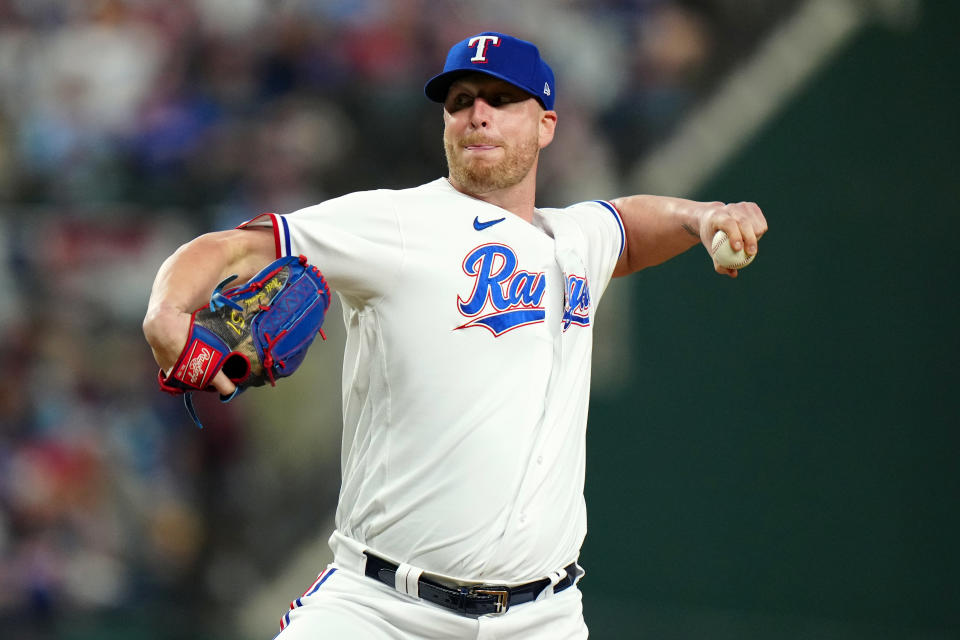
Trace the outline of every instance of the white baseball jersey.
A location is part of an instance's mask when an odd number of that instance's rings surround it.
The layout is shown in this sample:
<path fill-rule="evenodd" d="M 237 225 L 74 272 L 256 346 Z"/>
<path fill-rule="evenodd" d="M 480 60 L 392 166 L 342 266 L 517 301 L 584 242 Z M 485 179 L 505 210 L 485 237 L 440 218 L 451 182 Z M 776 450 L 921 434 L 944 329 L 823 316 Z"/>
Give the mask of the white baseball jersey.
<path fill-rule="evenodd" d="M 618 211 L 607 201 L 584 202 L 564 209 L 536 209 L 532 224 L 503 209 L 458 192 L 443 178 L 415 188 L 354 193 L 285 215 L 265 214 L 248 224 L 272 224 L 278 257 L 303 254 L 317 266 L 342 299 L 347 336 L 343 368 L 343 406 L 342 483 L 332 547 L 354 540 L 389 559 L 460 580 L 515 583 L 538 579 L 576 560 L 587 529 L 583 495 L 592 334 L 596 306 L 624 249 L 625 235 Z"/>

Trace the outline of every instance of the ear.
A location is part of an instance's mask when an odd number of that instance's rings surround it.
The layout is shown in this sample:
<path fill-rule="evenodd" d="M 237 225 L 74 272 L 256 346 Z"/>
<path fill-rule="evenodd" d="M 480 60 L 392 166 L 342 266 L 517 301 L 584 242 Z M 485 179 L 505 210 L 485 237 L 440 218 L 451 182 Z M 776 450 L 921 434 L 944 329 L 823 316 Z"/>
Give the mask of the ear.
<path fill-rule="evenodd" d="M 539 148 L 542 149 L 549 145 L 553 139 L 557 123 L 557 115 L 555 111 L 546 111 L 542 111 L 539 123 Z"/>

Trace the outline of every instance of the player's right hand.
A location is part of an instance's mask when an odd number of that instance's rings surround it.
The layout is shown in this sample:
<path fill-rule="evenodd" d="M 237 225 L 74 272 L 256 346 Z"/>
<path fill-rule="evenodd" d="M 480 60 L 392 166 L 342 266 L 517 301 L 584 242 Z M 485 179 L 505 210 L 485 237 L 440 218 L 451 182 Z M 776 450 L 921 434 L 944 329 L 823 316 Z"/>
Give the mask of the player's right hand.
<path fill-rule="evenodd" d="M 701 218 L 700 233 L 702 243 L 709 253 L 714 233 L 719 230 L 723 230 L 729 238 L 731 247 L 736 251 L 742 249 L 749 255 L 758 254 L 758 241 L 768 230 L 767 221 L 759 206 L 753 202 L 739 202 L 710 207 Z M 725 268 L 714 262 L 715 272 L 736 278 L 738 274 L 738 270 Z"/>

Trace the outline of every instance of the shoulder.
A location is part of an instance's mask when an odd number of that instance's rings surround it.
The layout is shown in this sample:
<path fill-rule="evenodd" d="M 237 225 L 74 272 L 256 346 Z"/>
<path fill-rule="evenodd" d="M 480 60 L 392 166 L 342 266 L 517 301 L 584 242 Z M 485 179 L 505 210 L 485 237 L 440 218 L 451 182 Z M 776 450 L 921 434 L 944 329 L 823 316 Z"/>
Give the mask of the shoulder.
<path fill-rule="evenodd" d="M 625 229 L 620 212 L 609 200 L 591 200 L 573 204 L 563 208 L 556 208 L 538 209 L 539 214 L 555 229 L 574 229 L 586 239 L 607 238 L 612 242 L 618 255 L 622 253 L 625 245 L 626 238 Z"/>
<path fill-rule="evenodd" d="M 611 202 L 604 200 L 591 200 L 573 204 L 563 208 L 538 208 L 538 213 L 545 219 L 560 225 L 567 225 L 574 224 L 584 230 L 598 225 L 607 226 L 613 225 L 623 232 L 623 224 L 620 213 Z"/>
<path fill-rule="evenodd" d="M 569 218 L 581 219 L 585 217 L 589 218 L 593 216 L 603 217 L 602 213 L 607 216 L 612 215 L 619 218 L 619 212 L 616 208 L 610 201 L 597 199 L 579 202 L 562 208 L 538 208 L 539 211 L 546 216 L 565 216 Z"/>
<path fill-rule="evenodd" d="M 415 187 L 398 190 L 386 191 L 395 202 L 409 203 L 433 201 L 433 202 L 470 201 L 471 199 L 453 188 L 446 178 L 440 178 Z"/>

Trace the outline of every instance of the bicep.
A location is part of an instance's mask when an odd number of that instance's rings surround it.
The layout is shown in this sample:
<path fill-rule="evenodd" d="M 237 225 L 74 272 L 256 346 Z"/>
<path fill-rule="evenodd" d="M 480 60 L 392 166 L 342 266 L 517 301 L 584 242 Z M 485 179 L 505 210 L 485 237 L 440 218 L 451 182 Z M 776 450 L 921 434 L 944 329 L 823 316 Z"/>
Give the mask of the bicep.
<path fill-rule="evenodd" d="M 223 248 L 226 258 L 226 266 L 223 277 L 236 274 L 239 282 L 245 282 L 264 267 L 278 258 L 272 229 L 260 227 L 249 227 L 247 228 L 216 232 L 217 240 Z"/>
<path fill-rule="evenodd" d="M 151 305 L 169 305 L 185 311 L 194 309 L 206 299 L 217 283 L 232 275 L 236 275 L 239 282 L 244 282 L 276 258 L 272 235 L 268 230 L 250 229 L 213 232 L 202 235 L 179 247 L 161 266 L 155 279 L 151 296 Z"/>
<path fill-rule="evenodd" d="M 627 246 L 623 252 L 619 257 L 615 265 L 612 277 L 616 278 L 628 275 L 636 271 L 631 267 L 631 263 L 629 257 L 630 244 L 627 242 Z"/>
<path fill-rule="evenodd" d="M 165 326 L 162 318 L 184 313 L 188 314 L 207 301 L 216 285 L 230 275 L 237 275 L 240 282 L 245 282 L 263 267 L 274 260 L 275 251 L 271 233 L 258 230 L 233 230 L 204 234 L 181 246 L 163 262 L 158 271 L 152 286 L 144 323 L 145 332 L 157 332 L 156 326 Z"/>

